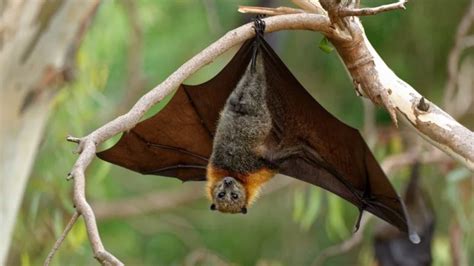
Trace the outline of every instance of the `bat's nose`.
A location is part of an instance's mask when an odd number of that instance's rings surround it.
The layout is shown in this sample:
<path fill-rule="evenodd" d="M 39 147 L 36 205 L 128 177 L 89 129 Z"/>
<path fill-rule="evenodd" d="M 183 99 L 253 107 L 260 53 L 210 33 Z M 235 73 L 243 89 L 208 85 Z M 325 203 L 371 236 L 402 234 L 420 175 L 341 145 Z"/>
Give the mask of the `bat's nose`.
<path fill-rule="evenodd" d="M 229 186 L 233 184 L 234 182 L 233 178 L 231 177 L 226 177 L 223 179 L 224 185 Z"/>

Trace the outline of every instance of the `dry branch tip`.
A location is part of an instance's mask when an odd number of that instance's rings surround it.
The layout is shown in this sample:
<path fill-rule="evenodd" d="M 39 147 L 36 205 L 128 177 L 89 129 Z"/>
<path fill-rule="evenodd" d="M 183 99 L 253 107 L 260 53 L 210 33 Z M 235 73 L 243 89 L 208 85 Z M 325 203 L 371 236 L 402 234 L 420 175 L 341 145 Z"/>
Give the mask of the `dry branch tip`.
<path fill-rule="evenodd" d="M 353 16 L 365 16 L 376 15 L 380 13 L 397 10 L 406 10 L 406 8 L 405 4 L 408 3 L 408 0 L 399 0 L 398 2 L 390 4 L 382 5 L 377 7 L 367 8 L 357 8 L 341 7 L 337 9 L 337 15 L 342 18 L 342 17 Z"/>
<path fill-rule="evenodd" d="M 71 142 L 75 143 L 80 144 L 81 140 L 81 138 L 73 137 L 74 136 L 69 136 L 65 139 L 69 142 Z"/>

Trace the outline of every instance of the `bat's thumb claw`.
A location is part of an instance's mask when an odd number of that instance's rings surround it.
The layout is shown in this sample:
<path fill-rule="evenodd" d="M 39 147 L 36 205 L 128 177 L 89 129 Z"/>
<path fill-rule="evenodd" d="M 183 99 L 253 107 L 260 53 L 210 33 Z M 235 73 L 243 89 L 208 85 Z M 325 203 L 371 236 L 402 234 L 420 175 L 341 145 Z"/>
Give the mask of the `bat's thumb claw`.
<path fill-rule="evenodd" d="M 357 226 L 355 226 L 353 232 L 353 234 L 357 233 L 359 229 L 359 227 Z"/>
<path fill-rule="evenodd" d="M 359 208 L 359 214 L 358 218 L 354 227 L 354 232 L 352 233 L 356 233 L 359 230 L 361 221 L 365 207 L 364 205 L 363 207 Z"/>
<path fill-rule="evenodd" d="M 409 235 L 409 237 L 410 241 L 414 244 L 419 244 L 421 241 L 419 235 L 415 232 L 411 232 Z"/>

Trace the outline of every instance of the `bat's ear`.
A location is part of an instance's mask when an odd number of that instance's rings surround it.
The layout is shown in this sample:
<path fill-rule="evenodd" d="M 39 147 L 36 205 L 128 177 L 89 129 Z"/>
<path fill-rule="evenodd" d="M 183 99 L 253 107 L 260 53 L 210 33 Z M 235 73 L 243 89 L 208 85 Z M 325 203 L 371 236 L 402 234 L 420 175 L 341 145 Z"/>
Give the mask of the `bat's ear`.
<path fill-rule="evenodd" d="M 242 214 L 246 214 L 247 212 L 247 208 L 246 207 L 242 207 L 241 212 Z"/>
<path fill-rule="evenodd" d="M 214 203 L 210 205 L 210 210 L 215 211 L 216 210 L 216 206 Z"/>

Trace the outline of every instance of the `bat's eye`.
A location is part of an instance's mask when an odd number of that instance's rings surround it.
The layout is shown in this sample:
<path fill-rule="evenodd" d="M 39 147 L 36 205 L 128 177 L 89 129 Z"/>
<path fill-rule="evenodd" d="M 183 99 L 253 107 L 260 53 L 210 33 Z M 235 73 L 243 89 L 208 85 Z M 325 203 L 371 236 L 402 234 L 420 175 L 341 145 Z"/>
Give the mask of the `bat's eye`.
<path fill-rule="evenodd" d="M 224 198 L 224 197 L 226 193 L 225 192 L 221 192 L 218 194 L 218 198 L 222 198 L 220 199 Z"/>
<path fill-rule="evenodd" d="M 234 199 L 238 199 L 239 195 L 238 197 L 238 194 L 234 193 L 231 193 L 232 198 Z"/>

